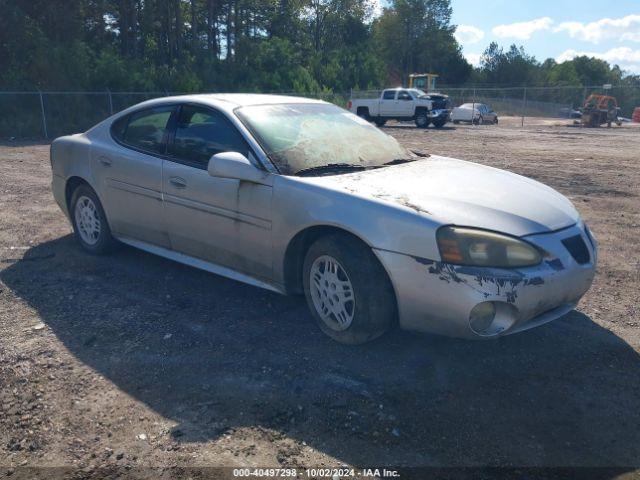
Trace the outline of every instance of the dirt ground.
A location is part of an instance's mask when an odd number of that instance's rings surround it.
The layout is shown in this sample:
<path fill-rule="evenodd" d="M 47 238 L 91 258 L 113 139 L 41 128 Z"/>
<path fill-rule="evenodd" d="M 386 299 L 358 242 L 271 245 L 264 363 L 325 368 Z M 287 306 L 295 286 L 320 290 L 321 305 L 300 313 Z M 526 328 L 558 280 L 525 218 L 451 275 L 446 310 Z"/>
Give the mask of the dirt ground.
<path fill-rule="evenodd" d="M 110 257 L 93 257 L 82 252 L 72 239 L 70 226 L 51 198 L 48 144 L 5 143 L 0 145 L 0 467 L 16 476 L 27 467 L 68 466 L 88 474 L 113 469 L 151 478 L 179 477 L 174 467 L 229 466 L 315 467 L 348 465 L 357 467 L 394 466 L 472 467 L 477 466 L 616 467 L 599 471 L 604 478 L 629 477 L 640 464 L 640 129 L 637 125 L 587 130 L 569 126 L 567 121 L 527 119 L 523 129 L 519 119 L 504 118 L 499 126 L 447 126 L 440 130 L 390 124 L 383 129 L 408 146 L 511 170 L 551 185 L 573 201 L 598 238 L 601 253 L 595 283 L 576 311 L 546 326 L 494 341 L 474 342 L 395 331 L 370 344 L 357 347 L 337 345 L 318 331 L 300 297 L 283 297 L 125 247 Z"/>

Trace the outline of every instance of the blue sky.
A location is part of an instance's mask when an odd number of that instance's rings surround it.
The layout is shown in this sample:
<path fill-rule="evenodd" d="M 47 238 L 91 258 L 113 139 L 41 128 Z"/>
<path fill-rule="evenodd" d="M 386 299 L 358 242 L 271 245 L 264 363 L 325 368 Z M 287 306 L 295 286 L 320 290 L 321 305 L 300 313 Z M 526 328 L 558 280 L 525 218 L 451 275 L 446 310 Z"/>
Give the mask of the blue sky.
<path fill-rule="evenodd" d="M 601 0 L 595 1 L 577 0 L 452 0 L 453 14 L 453 23 L 460 26 L 456 35 L 463 48 L 464 54 L 471 63 L 477 64 L 480 55 L 492 40 L 506 47 L 513 43 L 524 46 L 527 52 L 542 61 L 547 58 L 554 58 L 559 61 L 568 60 L 578 54 L 586 54 L 604 59 L 632 73 L 640 73 L 640 0 Z"/>

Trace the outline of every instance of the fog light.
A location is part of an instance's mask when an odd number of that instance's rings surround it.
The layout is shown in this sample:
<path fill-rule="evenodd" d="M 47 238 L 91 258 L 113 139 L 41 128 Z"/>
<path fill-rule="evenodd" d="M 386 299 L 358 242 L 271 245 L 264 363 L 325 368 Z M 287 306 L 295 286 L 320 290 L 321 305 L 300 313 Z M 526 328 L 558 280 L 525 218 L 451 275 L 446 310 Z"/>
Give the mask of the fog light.
<path fill-rule="evenodd" d="M 496 314 L 496 309 L 493 302 L 484 302 L 475 306 L 470 312 L 469 321 L 471 329 L 476 333 L 482 335 L 486 334 L 491 326 Z"/>

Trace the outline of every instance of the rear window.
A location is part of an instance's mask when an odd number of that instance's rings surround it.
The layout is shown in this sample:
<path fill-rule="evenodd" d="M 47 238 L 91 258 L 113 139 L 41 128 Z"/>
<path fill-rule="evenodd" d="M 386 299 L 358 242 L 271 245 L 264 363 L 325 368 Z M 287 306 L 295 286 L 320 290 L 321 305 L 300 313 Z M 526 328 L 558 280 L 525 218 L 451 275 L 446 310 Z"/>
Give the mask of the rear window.
<path fill-rule="evenodd" d="M 163 106 L 136 112 L 117 120 L 112 124 L 111 131 L 113 137 L 118 141 L 128 146 L 148 152 L 153 153 L 164 153 L 166 141 L 167 125 L 172 112 L 175 106 Z"/>
<path fill-rule="evenodd" d="M 129 120 L 129 116 L 123 116 L 115 121 L 112 125 L 111 130 L 112 136 L 117 140 L 121 142 L 124 140 L 124 134 Z"/>

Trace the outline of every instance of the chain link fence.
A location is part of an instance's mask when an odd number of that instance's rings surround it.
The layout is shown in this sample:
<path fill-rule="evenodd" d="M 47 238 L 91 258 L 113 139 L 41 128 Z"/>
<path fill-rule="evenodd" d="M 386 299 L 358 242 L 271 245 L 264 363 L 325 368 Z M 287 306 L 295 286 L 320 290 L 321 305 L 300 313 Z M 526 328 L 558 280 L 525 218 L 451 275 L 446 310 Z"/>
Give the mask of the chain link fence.
<path fill-rule="evenodd" d="M 640 86 L 617 86 L 606 90 L 601 86 L 521 87 L 460 87 L 443 85 L 438 87 L 436 91 L 449 96 L 453 107 L 468 103 L 487 104 L 501 116 L 510 116 L 521 117 L 523 126 L 527 117 L 562 118 L 570 118 L 583 104 L 585 99 L 591 94 L 604 94 L 616 97 L 621 110 L 620 115 L 624 117 L 631 118 L 634 108 L 640 106 Z M 352 91 L 351 98 L 357 98 L 374 99 L 379 97 L 382 90 Z"/>
<path fill-rule="evenodd" d="M 112 92 L 107 90 L 94 92 L 36 91 L 0 92 L 0 111 L 4 112 L 0 119 L 0 139 L 54 138 L 62 135 L 84 131 L 110 115 L 145 100 L 158 97 L 180 94 L 176 92 Z M 640 86 L 616 86 L 604 91 L 602 87 L 569 86 L 563 87 L 451 87 L 444 85 L 437 88 L 438 92 L 449 95 L 453 106 L 469 103 L 486 103 L 500 115 L 522 117 L 522 126 L 528 117 L 569 118 L 573 110 L 582 106 L 585 98 L 592 93 L 602 93 L 616 97 L 623 117 L 631 118 L 633 109 L 640 105 Z M 321 99 L 345 108 L 350 98 L 379 98 L 381 90 L 367 91 L 299 93 L 295 92 L 276 92 L 282 94 Z"/>

